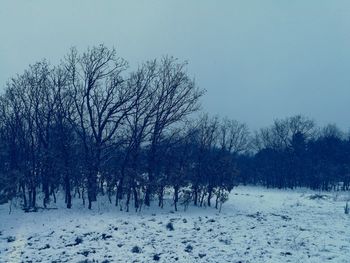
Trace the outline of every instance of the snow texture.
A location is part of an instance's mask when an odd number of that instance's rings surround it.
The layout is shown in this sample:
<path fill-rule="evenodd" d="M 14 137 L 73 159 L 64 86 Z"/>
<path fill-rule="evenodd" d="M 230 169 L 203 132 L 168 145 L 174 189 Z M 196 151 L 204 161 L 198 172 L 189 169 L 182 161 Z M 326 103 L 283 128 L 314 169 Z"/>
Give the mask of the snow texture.
<path fill-rule="evenodd" d="M 172 262 L 284 262 L 350 262 L 350 216 L 344 213 L 345 202 L 349 197 L 349 192 L 325 193 L 313 192 L 305 189 L 291 190 L 279 190 L 240 186 L 234 189 L 220 214 L 213 208 L 203 208 L 189 207 L 187 211 L 174 212 L 171 204 L 162 210 L 154 206 L 139 213 L 121 211 L 101 198 L 91 211 L 81 206 L 81 200 L 74 199 L 74 208 L 70 210 L 64 208 L 64 204 L 56 204 L 57 209 L 47 210 L 40 210 L 36 213 L 25 213 L 14 205 L 9 215 L 9 204 L 0 206 L 0 262 Z"/>

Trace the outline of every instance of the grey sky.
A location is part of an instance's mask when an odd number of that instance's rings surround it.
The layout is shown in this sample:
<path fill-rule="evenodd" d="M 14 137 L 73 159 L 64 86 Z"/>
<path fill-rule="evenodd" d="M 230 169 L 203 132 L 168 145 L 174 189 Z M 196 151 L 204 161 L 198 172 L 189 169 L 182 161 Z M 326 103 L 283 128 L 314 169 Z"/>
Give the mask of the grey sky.
<path fill-rule="evenodd" d="M 130 62 L 130 66 L 135 68 L 140 62 L 167 54 L 189 61 L 189 70 L 196 79 L 197 84 L 208 91 L 202 102 L 204 110 L 210 113 L 237 119 L 246 122 L 253 129 L 271 124 L 274 118 L 280 118 L 300 113 L 315 119 L 321 125 L 331 122 L 336 123 L 343 129 L 350 128 L 350 0 L 263 0 L 218 1 L 194 0 L 93 1 L 87 0 L 62 0 L 58 1 L 38 0 L 0 0 L 0 86 L 4 86 L 6 81 L 17 73 L 21 73 L 29 64 L 46 57 L 53 65 L 68 52 L 69 47 L 76 46 L 81 50 L 89 46 L 101 43 L 116 47 L 120 55 Z"/>

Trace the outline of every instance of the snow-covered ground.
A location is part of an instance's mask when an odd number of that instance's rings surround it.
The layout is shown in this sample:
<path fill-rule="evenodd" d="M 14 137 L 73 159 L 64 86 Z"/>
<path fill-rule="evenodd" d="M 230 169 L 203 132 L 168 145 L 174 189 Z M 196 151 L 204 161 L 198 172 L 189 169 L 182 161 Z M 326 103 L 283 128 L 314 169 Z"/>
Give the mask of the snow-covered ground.
<path fill-rule="evenodd" d="M 75 200 L 74 209 L 70 210 L 60 207 L 54 210 L 40 210 L 36 213 L 26 213 L 15 207 L 9 215 L 9 204 L 0 206 L 0 262 L 152 262 L 274 262 L 278 263 L 285 262 L 350 262 L 350 216 L 344 214 L 345 200 L 350 197 L 350 193 L 322 193 L 323 198 L 310 199 L 318 193 L 302 189 L 289 191 L 240 186 L 235 188 L 220 214 L 214 208 L 201 208 L 189 207 L 188 211 L 173 212 L 171 205 L 162 210 L 154 207 L 140 213 L 122 212 L 112 205 L 102 205 L 102 201 L 95 203 L 92 211 L 81 207 L 81 200 Z M 173 225 L 173 231 L 166 227 L 170 221 Z"/>

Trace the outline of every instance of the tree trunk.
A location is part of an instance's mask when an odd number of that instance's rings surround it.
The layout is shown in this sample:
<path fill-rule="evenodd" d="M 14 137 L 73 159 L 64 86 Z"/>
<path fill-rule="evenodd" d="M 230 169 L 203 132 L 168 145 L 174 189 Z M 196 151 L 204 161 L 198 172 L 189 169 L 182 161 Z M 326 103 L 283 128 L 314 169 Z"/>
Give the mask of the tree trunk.
<path fill-rule="evenodd" d="M 47 177 L 47 174 L 46 174 L 42 176 L 46 178 L 43 178 L 43 190 L 44 194 L 43 205 L 46 209 L 47 208 L 47 204 L 48 204 L 50 200 L 49 183 L 46 177 Z"/>
<path fill-rule="evenodd" d="M 216 196 L 215 208 L 218 209 L 218 205 L 221 192 L 220 189 Z"/>
<path fill-rule="evenodd" d="M 131 195 L 131 190 L 129 186 L 127 193 L 126 208 L 126 212 L 129 212 L 130 199 Z"/>
<path fill-rule="evenodd" d="M 211 206 L 211 202 L 212 194 L 213 190 L 211 186 L 208 190 L 208 195 L 207 204 L 209 208 Z"/>
<path fill-rule="evenodd" d="M 97 200 L 97 196 L 96 189 L 97 191 L 96 178 L 97 174 L 96 169 L 92 169 L 90 172 L 88 179 L 88 188 L 87 186 L 88 194 L 88 209 L 92 209 L 92 202 L 94 202 Z"/>
<path fill-rule="evenodd" d="M 135 184 L 135 182 L 133 186 L 134 201 L 134 205 L 136 210 L 139 208 L 139 202 L 137 190 Z"/>
<path fill-rule="evenodd" d="M 124 173 L 122 170 L 122 174 L 117 187 L 116 200 L 116 201 L 115 205 L 118 206 L 119 202 L 119 200 L 123 199 L 123 187 L 124 177 Z"/>
<path fill-rule="evenodd" d="M 194 205 L 197 206 L 198 204 L 198 186 L 195 186 L 194 189 Z"/>
<path fill-rule="evenodd" d="M 34 185 L 32 188 L 32 206 L 31 204 L 32 208 L 34 208 L 35 210 L 36 206 L 36 188 Z"/>
<path fill-rule="evenodd" d="M 162 208 L 163 208 L 164 204 L 164 187 L 162 186 L 160 186 L 160 189 L 158 195 L 159 201 L 158 206 Z"/>
<path fill-rule="evenodd" d="M 27 209 L 28 208 L 28 204 L 26 195 L 25 190 L 25 183 L 22 182 L 22 188 L 21 186 L 22 190 L 23 197 L 24 203 L 24 208 Z"/>
<path fill-rule="evenodd" d="M 177 205 L 179 198 L 179 188 L 178 186 L 174 186 L 174 203 L 175 211 L 178 211 L 177 206 Z"/>
<path fill-rule="evenodd" d="M 71 189 L 69 177 L 68 171 L 65 171 L 65 181 L 64 179 L 65 184 L 66 200 L 66 204 L 68 209 L 70 209 L 72 206 L 72 200 Z"/>
<path fill-rule="evenodd" d="M 145 204 L 146 206 L 150 206 L 150 199 L 151 193 L 150 182 L 147 186 L 145 194 Z"/>
<path fill-rule="evenodd" d="M 206 195 L 205 191 L 203 191 L 200 202 L 200 207 L 202 207 L 204 203 L 205 195 Z"/>

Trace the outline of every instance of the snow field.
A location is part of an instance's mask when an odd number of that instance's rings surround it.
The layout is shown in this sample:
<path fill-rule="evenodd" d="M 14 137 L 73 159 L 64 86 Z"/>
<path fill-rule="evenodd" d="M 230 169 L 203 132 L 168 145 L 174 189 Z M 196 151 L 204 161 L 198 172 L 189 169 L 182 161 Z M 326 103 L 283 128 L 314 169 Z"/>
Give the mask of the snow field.
<path fill-rule="evenodd" d="M 143 210 L 141 213 L 131 212 L 127 213 L 122 211 L 100 198 L 91 211 L 81 206 L 81 200 L 73 199 L 73 210 L 64 209 L 64 204 L 56 204 L 58 209 L 40 210 L 36 213 L 25 213 L 17 207 L 13 208 L 9 215 L 9 204 L 0 206 L 0 262 L 173 262 L 267 262 L 271 263 L 290 262 L 350 262 L 350 216 L 344 214 L 345 201 L 350 198 L 350 193 L 320 193 L 303 189 L 293 190 L 280 190 L 239 186 L 232 191 L 229 201 L 225 203 L 220 214 L 214 208 L 202 207 L 190 207 L 185 212 L 181 206 L 179 211 L 174 213 L 173 208 L 169 203 L 163 210 L 155 206 Z"/>

